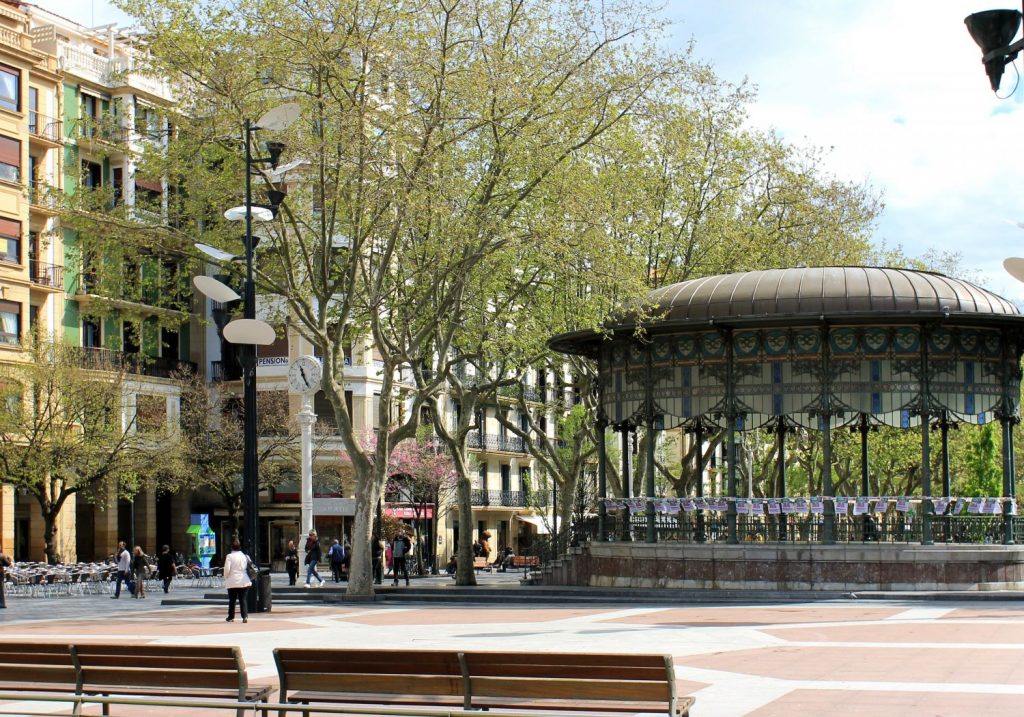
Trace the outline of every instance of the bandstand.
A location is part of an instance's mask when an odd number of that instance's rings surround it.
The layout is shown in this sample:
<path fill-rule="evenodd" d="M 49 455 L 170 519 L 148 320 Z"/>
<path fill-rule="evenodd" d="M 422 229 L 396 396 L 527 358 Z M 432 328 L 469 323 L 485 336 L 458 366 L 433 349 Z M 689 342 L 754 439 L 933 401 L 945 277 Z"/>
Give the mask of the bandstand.
<path fill-rule="evenodd" d="M 586 559 L 594 568 L 603 553 L 628 555 L 638 573 L 591 584 L 707 584 L 707 564 L 699 572 L 706 577 L 665 582 L 666 571 L 643 565 L 643 543 L 611 544 L 632 533 L 612 528 L 608 507 L 642 510 L 647 545 L 671 535 L 681 560 L 720 562 L 733 560 L 762 566 L 748 570 L 731 565 L 726 583 L 764 582 L 765 564 L 776 562 L 766 583 L 839 586 L 950 585 L 973 587 L 1024 584 L 1024 552 L 1014 546 L 1016 516 L 1012 426 L 1019 421 L 1020 361 L 1024 346 L 1024 319 L 1013 304 L 968 282 L 932 273 L 872 267 L 827 267 L 756 271 L 694 279 L 651 292 L 652 319 L 625 319 L 608 325 L 603 333 L 588 331 L 561 335 L 550 341 L 554 350 L 594 358 L 599 371 L 599 495 L 607 499 L 605 429 L 610 425 L 620 432 L 625 456 L 631 433 L 641 429 L 650 437 L 662 430 L 683 428 L 701 445 L 707 435 L 722 434 L 727 456 L 726 495 L 704 497 L 699 479 L 695 495 L 668 500 L 655 495 L 654 440 L 647 440 L 646 495 L 632 500 L 601 500 L 596 538 Z M 998 421 L 1002 440 L 1002 494 L 968 503 L 950 495 L 948 431 L 955 424 L 983 424 Z M 914 496 L 873 496 L 869 485 L 870 433 L 877 424 L 919 432 L 921 456 L 920 484 Z M 737 434 L 758 428 L 772 429 L 778 442 L 778 495 L 755 502 L 737 493 Z M 796 428 L 822 431 L 823 468 L 818 496 L 787 496 L 785 474 L 786 435 Z M 861 483 L 858 496 L 836 496 L 832 486 L 832 431 L 856 430 L 861 438 Z M 989 514 L 999 527 L 995 545 L 958 546 L 952 524 L 964 510 Z M 764 560 L 735 557 L 749 534 L 757 534 Z M 932 477 L 933 430 L 942 456 L 940 476 Z M 937 561 L 962 567 L 937 573 L 912 566 Z M 851 571 L 849 563 L 881 561 L 887 568 Z M 695 450 L 697 475 L 704 470 L 704 450 Z M 792 575 L 777 566 L 779 559 L 794 563 Z M 881 553 L 864 558 L 868 544 Z M 662 541 L 658 555 L 665 556 L 669 543 Z M 808 579 L 808 561 L 819 579 Z M 999 548 L 979 559 L 978 550 Z M 900 531 L 886 530 L 898 521 Z"/>

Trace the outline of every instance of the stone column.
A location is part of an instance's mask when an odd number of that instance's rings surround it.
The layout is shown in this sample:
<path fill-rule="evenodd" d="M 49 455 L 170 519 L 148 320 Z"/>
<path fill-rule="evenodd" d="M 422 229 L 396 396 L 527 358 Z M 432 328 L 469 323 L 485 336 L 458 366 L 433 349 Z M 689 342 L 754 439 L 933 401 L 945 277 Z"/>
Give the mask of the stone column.
<path fill-rule="evenodd" d="M 0 485 L 0 544 L 7 555 L 13 558 L 15 543 L 14 531 L 15 523 L 15 492 L 12 486 L 6 485 Z"/>

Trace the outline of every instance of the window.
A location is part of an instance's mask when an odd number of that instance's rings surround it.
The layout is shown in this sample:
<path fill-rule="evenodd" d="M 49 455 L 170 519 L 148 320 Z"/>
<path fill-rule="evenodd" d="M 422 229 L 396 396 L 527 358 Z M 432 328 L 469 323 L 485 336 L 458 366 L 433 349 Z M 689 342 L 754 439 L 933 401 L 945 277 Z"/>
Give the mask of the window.
<path fill-rule="evenodd" d="M 167 421 L 166 399 L 161 396 L 142 394 L 136 394 L 136 430 L 143 432 L 158 431 L 164 427 Z"/>
<path fill-rule="evenodd" d="M 28 122 L 29 132 L 33 134 L 38 134 L 40 129 L 38 118 L 38 89 L 30 86 L 29 91 L 29 113 Z"/>
<path fill-rule="evenodd" d="M 102 186 L 102 165 L 92 162 L 82 161 L 83 186 L 92 189 Z"/>
<path fill-rule="evenodd" d="M 486 491 L 488 488 L 488 467 L 486 462 L 481 462 L 479 466 L 479 479 L 480 489 Z"/>
<path fill-rule="evenodd" d="M 21 324 L 20 319 L 21 305 L 16 303 L 10 302 L 0 301 L 0 344 L 9 345 L 16 345 L 20 344 L 20 334 Z"/>
<path fill-rule="evenodd" d="M 82 322 L 82 346 L 88 348 L 98 348 L 102 347 L 102 342 L 101 329 L 98 321 L 90 319 L 84 319 Z"/>
<path fill-rule="evenodd" d="M 16 221 L 0 218 L 0 259 L 10 262 L 21 264 L 21 223 Z"/>
<path fill-rule="evenodd" d="M 20 111 L 20 74 L 18 70 L 7 66 L 0 65 L 0 107 L 17 112 Z"/>
<path fill-rule="evenodd" d="M 11 138 L 0 136 L 0 180 L 11 182 L 19 183 L 21 179 L 20 165 L 21 159 L 21 142 Z"/>
<path fill-rule="evenodd" d="M 502 464 L 500 468 L 501 472 L 501 490 L 505 492 L 509 492 L 512 490 L 511 485 L 511 466 L 507 464 Z"/>

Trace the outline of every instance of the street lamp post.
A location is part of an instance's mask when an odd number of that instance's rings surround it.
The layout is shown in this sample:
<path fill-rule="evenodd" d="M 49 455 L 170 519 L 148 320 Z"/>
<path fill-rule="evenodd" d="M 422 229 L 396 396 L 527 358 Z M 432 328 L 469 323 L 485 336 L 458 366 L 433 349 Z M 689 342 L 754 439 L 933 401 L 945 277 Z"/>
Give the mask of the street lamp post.
<path fill-rule="evenodd" d="M 243 318 L 234 320 L 224 327 L 223 335 L 226 340 L 239 346 L 239 362 L 242 368 L 244 412 L 243 457 L 243 508 L 244 514 L 243 549 L 256 566 L 261 564 L 259 533 L 259 502 L 256 368 L 256 345 L 270 345 L 275 339 L 275 331 L 268 323 L 256 319 L 255 302 L 255 285 L 253 272 L 254 250 L 258 240 L 252 233 L 252 221 L 271 221 L 276 214 L 276 209 L 284 197 L 283 193 L 271 191 L 271 207 L 252 205 L 252 171 L 255 164 L 269 164 L 276 169 L 284 144 L 268 142 L 269 158 L 254 158 L 252 154 L 252 135 L 260 129 L 279 131 L 288 128 L 299 116 L 299 105 L 291 103 L 272 108 L 253 125 L 247 118 L 244 123 L 245 163 L 245 205 L 227 210 L 224 214 L 229 221 L 245 220 L 245 233 L 243 238 L 244 254 L 242 258 L 201 243 L 195 246 L 217 262 L 229 262 L 245 259 L 245 280 L 242 297 L 212 277 L 198 276 L 193 280 L 197 289 L 214 300 L 223 302 L 243 298 Z M 260 601 L 260 580 L 249 593 L 249 610 L 256 611 L 258 605 L 266 605 L 266 600 Z"/>

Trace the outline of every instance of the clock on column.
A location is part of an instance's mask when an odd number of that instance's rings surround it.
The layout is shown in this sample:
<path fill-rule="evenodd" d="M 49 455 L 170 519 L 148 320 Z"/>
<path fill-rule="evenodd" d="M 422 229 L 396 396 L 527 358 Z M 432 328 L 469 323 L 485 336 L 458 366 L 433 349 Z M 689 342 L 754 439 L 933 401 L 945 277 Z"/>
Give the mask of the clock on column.
<path fill-rule="evenodd" d="M 320 389 L 322 374 L 322 364 L 315 356 L 306 355 L 298 358 L 290 365 L 288 373 L 289 386 L 293 391 L 304 394 L 312 394 Z"/>

